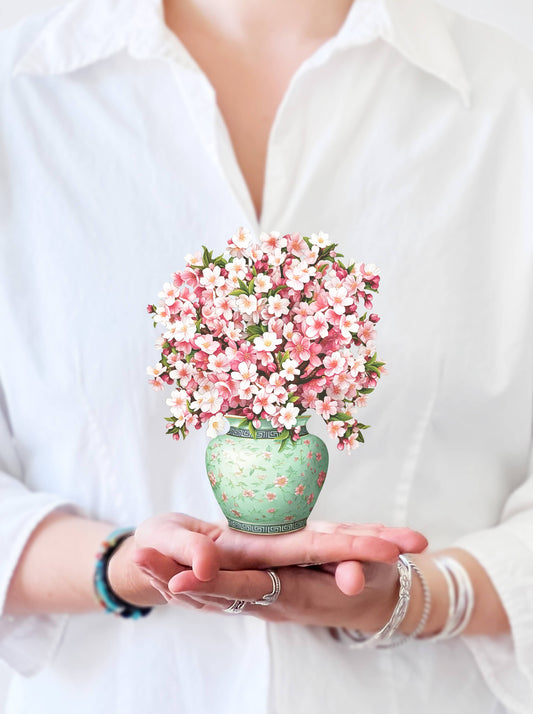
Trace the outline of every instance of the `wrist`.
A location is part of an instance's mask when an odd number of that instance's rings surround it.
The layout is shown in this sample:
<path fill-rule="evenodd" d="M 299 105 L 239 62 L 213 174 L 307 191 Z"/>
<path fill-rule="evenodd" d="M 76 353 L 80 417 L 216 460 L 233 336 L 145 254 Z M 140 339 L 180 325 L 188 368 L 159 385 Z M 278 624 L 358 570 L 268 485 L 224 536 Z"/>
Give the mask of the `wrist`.
<path fill-rule="evenodd" d="M 136 550 L 135 537 L 131 535 L 122 542 L 111 556 L 108 563 L 107 578 L 110 588 L 120 599 L 137 607 L 149 607 L 166 603 L 164 597 L 149 583 L 149 578 L 135 563 L 133 557 Z"/>

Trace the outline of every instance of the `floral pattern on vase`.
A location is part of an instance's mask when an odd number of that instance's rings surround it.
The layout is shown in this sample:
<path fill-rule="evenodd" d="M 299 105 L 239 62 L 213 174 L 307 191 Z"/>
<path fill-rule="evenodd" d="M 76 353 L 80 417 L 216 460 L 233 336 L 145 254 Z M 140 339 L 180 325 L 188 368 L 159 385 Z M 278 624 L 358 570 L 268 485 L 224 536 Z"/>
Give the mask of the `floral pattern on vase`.
<path fill-rule="evenodd" d="M 309 434 L 305 426 L 309 416 L 298 417 L 298 423 L 301 428 L 299 441 L 289 442 L 280 452 L 280 442 L 275 439 L 278 434 L 268 421 L 263 419 L 254 439 L 247 430 L 238 427 L 242 417 L 227 416 L 231 426 L 230 431 L 211 440 L 206 450 L 206 468 L 214 494 L 231 528 L 252 533 L 265 534 L 287 533 L 304 528 L 324 483 L 329 461 L 327 447 L 319 437 Z"/>

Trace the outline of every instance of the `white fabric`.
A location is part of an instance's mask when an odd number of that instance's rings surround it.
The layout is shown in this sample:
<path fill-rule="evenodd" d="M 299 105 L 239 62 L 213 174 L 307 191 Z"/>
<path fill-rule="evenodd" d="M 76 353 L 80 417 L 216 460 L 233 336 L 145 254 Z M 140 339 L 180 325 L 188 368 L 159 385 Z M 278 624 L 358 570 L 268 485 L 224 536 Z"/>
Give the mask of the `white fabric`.
<path fill-rule="evenodd" d="M 162 608 L 140 623 L 100 615 L 0 619 L 0 655 L 17 669 L 4 710 L 9 714 L 68 711 L 228 713 L 240 708 L 259 714 L 331 711 L 486 714 L 533 711 L 533 483 L 529 461 L 532 434 L 533 66 L 531 55 L 499 32 L 435 9 L 422 0 L 357 0 L 342 30 L 298 70 L 279 109 L 270 137 L 261 222 L 257 221 L 209 83 L 164 24 L 158 0 L 82 0 L 3 34 L 0 43 L 0 208 L 2 259 L 0 266 L 1 374 L 5 398 L 0 487 L 0 604 L 28 534 L 49 510 L 70 503 L 87 515 L 128 525 L 158 511 L 179 510 L 212 520 L 219 518 L 202 465 L 206 437 L 197 432 L 178 445 L 164 434 L 165 399 L 147 386 L 145 367 L 156 360 L 155 333 L 144 309 L 186 254 L 203 243 L 218 249 L 240 224 L 255 230 L 328 231 L 346 255 L 381 266 L 379 351 L 390 371 L 369 401 L 367 443 L 351 457 L 331 450 L 332 465 L 315 514 L 323 519 L 404 523 L 426 533 L 433 548 L 459 543 L 476 555 L 492 576 L 510 616 L 513 636 L 411 644 L 392 652 L 355 653 L 334 644 L 322 629 L 266 624 L 248 617 L 216 617 L 177 608 Z"/>

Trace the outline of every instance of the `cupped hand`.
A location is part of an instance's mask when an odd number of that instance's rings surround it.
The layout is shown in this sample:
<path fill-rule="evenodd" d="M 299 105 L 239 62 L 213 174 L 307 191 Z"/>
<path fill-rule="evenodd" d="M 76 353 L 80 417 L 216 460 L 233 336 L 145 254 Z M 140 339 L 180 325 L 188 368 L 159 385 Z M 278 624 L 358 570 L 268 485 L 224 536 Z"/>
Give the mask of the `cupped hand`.
<path fill-rule="evenodd" d="M 244 613 L 269 621 L 283 622 L 288 621 L 308 626 L 347 627 L 370 632 L 379 630 L 388 620 L 394 608 L 398 594 L 398 577 L 396 565 L 387 563 L 362 563 L 346 561 L 340 564 L 309 567 L 284 567 L 275 569 L 281 583 L 281 592 L 276 602 L 266 606 L 257 604 L 264 596 L 272 591 L 272 581 L 267 572 L 255 570 L 235 571 L 220 571 L 214 579 L 208 582 L 199 581 L 191 570 L 185 570 L 173 577 L 168 583 L 157 581 L 158 590 L 168 603 L 188 603 L 196 607 L 227 615 L 226 610 L 236 599 L 246 601 Z M 361 587 L 357 594 L 346 594 L 339 589 L 337 574 L 338 569 L 347 571 L 353 569 L 361 579 Z"/>
<path fill-rule="evenodd" d="M 173 597 L 168 588 L 169 583 L 180 588 L 179 575 L 189 573 L 200 583 L 212 583 L 220 571 L 250 571 L 299 565 L 338 564 L 328 576 L 336 581 L 337 589 L 349 596 L 362 591 L 365 581 L 362 563 L 395 563 L 400 552 L 421 552 L 428 543 L 421 534 L 406 528 L 391 528 L 378 524 L 338 524 L 326 522 L 311 522 L 306 529 L 291 534 L 260 536 L 233 531 L 225 525 L 208 523 L 183 514 L 171 513 L 150 518 L 139 526 L 129 550 L 129 558 L 167 601 Z M 189 596 L 179 595 L 180 600 L 194 604 Z M 261 578 L 269 578 L 263 573 L 258 573 Z"/>

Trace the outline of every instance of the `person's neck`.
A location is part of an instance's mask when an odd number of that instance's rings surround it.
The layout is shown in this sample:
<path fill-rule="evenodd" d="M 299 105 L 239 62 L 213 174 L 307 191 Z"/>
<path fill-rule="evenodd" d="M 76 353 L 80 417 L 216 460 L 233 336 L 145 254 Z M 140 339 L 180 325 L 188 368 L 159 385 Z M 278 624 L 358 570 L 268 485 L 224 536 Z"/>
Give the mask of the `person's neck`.
<path fill-rule="evenodd" d="M 280 40 L 292 38 L 307 41 L 324 41 L 335 34 L 343 23 L 354 0 L 164 0 L 166 18 L 186 17 L 189 23 L 199 26 L 216 28 L 216 33 L 230 38 L 239 43 L 275 36 Z"/>

